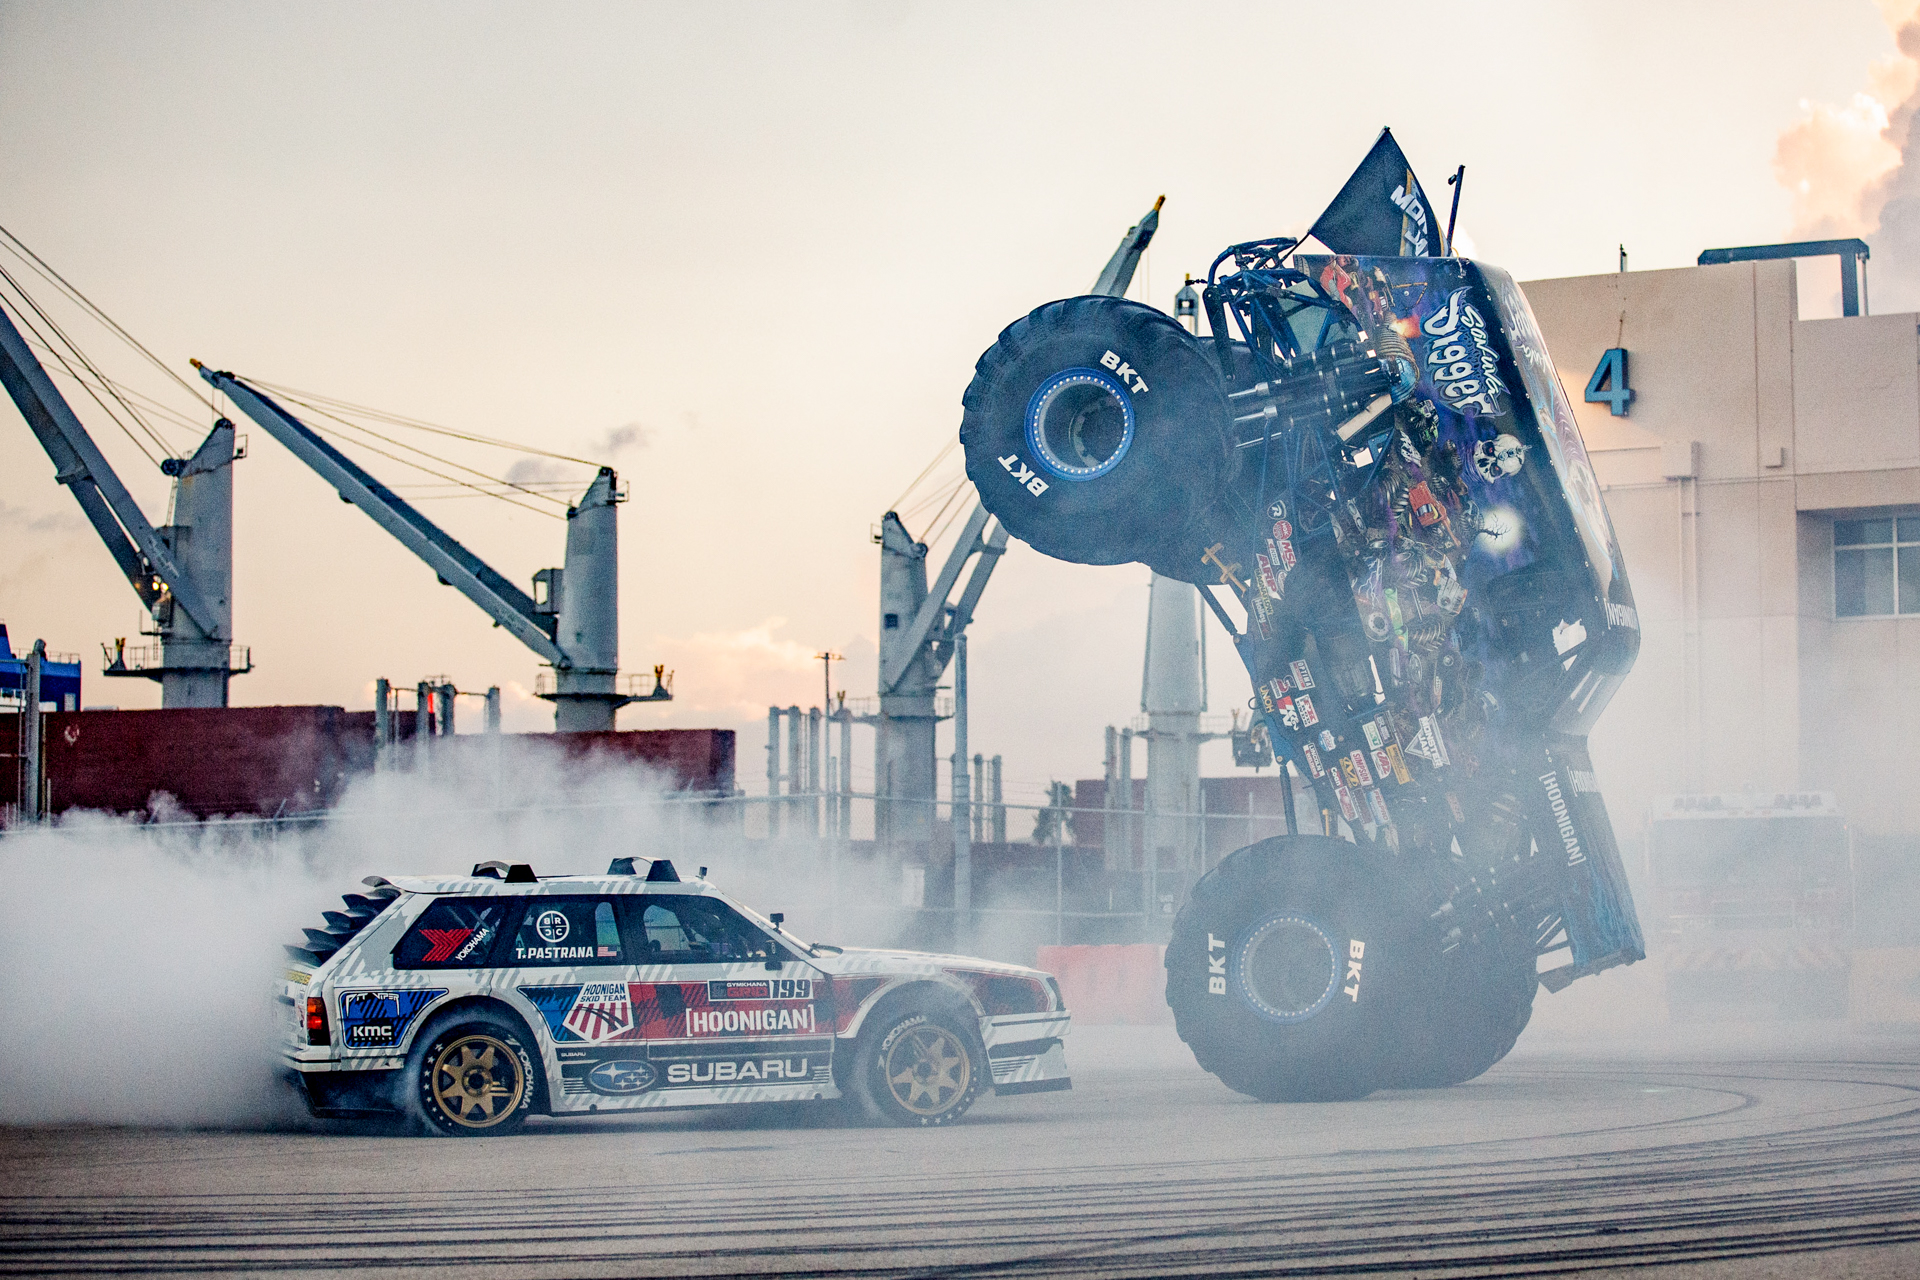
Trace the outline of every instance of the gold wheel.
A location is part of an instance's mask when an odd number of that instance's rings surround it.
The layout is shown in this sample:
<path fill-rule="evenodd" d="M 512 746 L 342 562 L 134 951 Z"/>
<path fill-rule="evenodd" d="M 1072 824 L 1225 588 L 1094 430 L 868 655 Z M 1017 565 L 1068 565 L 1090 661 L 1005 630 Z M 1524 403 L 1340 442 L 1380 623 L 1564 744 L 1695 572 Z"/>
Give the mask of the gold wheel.
<path fill-rule="evenodd" d="M 496 1127 L 515 1116 L 525 1097 L 527 1082 L 518 1053 L 507 1043 L 494 1035 L 476 1031 L 455 1037 L 442 1046 L 429 1065 L 429 1087 L 436 1106 L 450 1122 L 470 1131 Z"/>
<path fill-rule="evenodd" d="M 899 1036 L 888 1048 L 881 1069 L 896 1103 L 915 1116 L 931 1117 L 940 1115 L 970 1091 L 972 1062 L 966 1047 L 957 1034 L 938 1023 L 924 1023 Z"/>

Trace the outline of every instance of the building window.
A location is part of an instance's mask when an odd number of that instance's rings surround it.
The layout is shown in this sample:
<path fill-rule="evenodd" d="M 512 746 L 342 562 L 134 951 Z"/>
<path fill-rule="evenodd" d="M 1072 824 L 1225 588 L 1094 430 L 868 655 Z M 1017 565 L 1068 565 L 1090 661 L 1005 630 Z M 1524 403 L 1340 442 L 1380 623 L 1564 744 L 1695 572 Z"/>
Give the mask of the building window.
<path fill-rule="evenodd" d="M 1920 516 L 1885 517 L 1834 522 L 1835 616 L 1840 617 L 1879 617 L 1920 613 Z"/>

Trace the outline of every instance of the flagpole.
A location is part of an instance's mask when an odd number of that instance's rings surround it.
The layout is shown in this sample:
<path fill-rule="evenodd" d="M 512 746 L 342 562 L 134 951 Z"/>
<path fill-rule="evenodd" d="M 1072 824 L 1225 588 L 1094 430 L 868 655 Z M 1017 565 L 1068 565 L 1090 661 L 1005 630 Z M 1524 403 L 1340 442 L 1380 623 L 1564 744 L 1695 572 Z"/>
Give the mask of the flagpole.
<path fill-rule="evenodd" d="M 1465 165 L 1461 164 L 1454 175 L 1448 179 L 1448 184 L 1454 188 L 1451 200 L 1451 207 L 1446 239 L 1446 256 L 1454 256 L 1453 246 L 1454 232 L 1464 175 Z"/>

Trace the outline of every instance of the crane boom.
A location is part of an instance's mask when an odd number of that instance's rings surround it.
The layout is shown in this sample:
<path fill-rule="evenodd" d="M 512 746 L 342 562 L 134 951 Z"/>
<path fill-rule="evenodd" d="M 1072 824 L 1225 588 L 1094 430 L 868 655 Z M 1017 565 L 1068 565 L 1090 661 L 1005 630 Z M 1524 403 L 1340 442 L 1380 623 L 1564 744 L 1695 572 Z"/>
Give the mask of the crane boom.
<path fill-rule="evenodd" d="M 556 618 L 536 610 L 535 601 L 273 400 L 229 372 L 214 371 L 195 359 L 192 363 L 202 377 L 336 489 L 342 498 L 359 508 L 530 649 L 558 669 L 573 665 L 555 641 Z"/>
<path fill-rule="evenodd" d="M 149 610 L 167 595 L 209 636 L 219 635 L 220 619 L 139 508 L 34 355 L 5 309 L 0 307 L 0 380 L 55 466 L 57 480 L 68 487 L 114 559 Z"/>

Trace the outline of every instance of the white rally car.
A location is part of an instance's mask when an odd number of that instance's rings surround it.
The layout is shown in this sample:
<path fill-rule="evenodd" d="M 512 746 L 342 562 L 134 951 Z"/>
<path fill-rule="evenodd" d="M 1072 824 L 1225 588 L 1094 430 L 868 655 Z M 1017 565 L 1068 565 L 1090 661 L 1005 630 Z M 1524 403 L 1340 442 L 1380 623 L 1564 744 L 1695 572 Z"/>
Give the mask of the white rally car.
<path fill-rule="evenodd" d="M 701 880 L 682 881 L 664 859 L 635 875 L 632 859 L 617 859 L 606 876 L 536 876 L 527 865 L 481 864 L 470 877 L 369 879 L 297 947 L 280 991 L 293 1012 L 285 1054 L 289 1077 L 319 1117 L 401 1112 L 427 1131 L 455 1135 L 501 1134 L 517 1128 L 527 1116 L 843 1097 L 868 1121 L 937 1126 L 958 1119 L 986 1086 L 1003 1095 L 1070 1088 L 1062 1045 L 1070 1020 L 1055 979 L 1036 970 L 979 959 L 806 944 Z"/>

